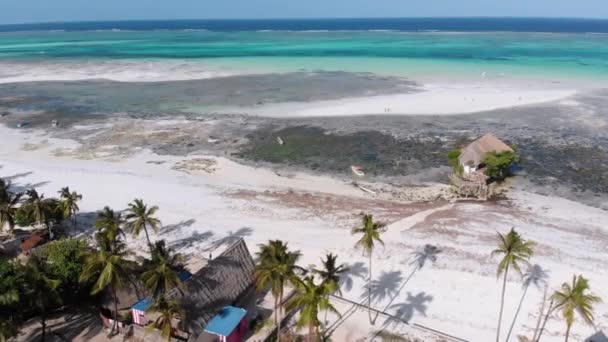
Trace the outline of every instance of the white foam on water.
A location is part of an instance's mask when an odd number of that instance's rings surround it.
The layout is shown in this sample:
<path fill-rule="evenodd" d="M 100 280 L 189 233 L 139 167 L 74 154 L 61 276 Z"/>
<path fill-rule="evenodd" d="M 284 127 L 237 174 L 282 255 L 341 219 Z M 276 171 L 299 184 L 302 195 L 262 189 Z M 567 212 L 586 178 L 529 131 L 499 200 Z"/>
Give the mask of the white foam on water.
<path fill-rule="evenodd" d="M 7 83 L 41 81 L 69 81 L 80 80 L 103 79 L 122 82 L 144 82 L 167 81 L 177 81 L 214 78 L 248 74 L 260 74 L 260 71 L 227 68 L 209 65 L 202 62 L 178 60 L 166 61 L 138 60 L 134 61 L 122 60 L 115 60 L 111 61 L 74 61 L 52 62 L 0 62 L 0 83 Z"/>

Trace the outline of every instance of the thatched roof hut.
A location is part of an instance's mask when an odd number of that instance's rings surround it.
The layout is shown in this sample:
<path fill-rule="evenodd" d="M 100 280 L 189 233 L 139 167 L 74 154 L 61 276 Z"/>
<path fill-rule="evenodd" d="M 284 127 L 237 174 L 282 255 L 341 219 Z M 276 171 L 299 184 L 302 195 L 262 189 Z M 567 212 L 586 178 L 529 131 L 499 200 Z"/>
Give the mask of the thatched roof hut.
<path fill-rule="evenodd" d="M 183 295 L 178 291 L 174 291 L 169 295 L 178 300 L 186 312 L 186 319 L 183 323 L 188 330 L 195 336 L 202 334 L 205 327 L 226 305 L 233 305 L 245 296 L 253 286 L 254 282 L 253 274 L 255 263 L 243 239 L 239 239 L 215 258 L 211 260 L 201 269 L 190 277 L 185 283 L 187 289 Z"/>
<path fill-rule="evenodd" d="M 474 141 L 462 149 L 459 158 L 460 164 L 464 166 L 471 166 L 476 167 L 483 163 L 487 153 L 492 152 L 514 152 L 514 150 L 491 133 L 488 133 Z"/>

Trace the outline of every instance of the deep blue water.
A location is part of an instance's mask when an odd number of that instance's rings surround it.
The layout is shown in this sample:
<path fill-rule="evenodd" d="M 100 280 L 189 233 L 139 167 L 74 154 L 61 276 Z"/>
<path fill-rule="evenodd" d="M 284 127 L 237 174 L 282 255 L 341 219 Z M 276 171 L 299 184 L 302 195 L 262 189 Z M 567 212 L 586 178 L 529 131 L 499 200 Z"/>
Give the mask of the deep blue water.
<path fill-rule="evenodd" d="M 116 21 L 82 22 L 48 23 L 0 25 L 0 32 L 23 31 L 45 31 L 54 30 L 77 31 L 106 30 L 126 30 L 139 31 L 162 30 L 204 30 L 228 32 L 237 31 L 253 31 L 266 30 L 289 31 L 324 30 L 334 31 L 341 30 L 359 30 L 440 31 L 488 32 L 495 31 L 528 32 L 587 33 L 608 33 L 608 19 L 545 18 L 374 18 L 362 19 L 280 19 L 258 20 L 178 20 Z"/>

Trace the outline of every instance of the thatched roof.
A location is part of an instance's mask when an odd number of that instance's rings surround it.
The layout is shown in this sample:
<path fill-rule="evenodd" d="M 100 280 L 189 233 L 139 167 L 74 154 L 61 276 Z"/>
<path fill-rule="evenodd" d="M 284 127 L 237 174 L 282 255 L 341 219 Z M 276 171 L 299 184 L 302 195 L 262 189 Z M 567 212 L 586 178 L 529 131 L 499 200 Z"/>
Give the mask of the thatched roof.
<path fill-rule="evenodd" d="M 143 284 L 138 281 L 133 281 L 127 280 L 123 287 L 117 290 L 118 305 L 117 306 L 119 311 L 126 310 L 130 310 L 131 306 L 135 303 L 142 299 L 147 297 L 146 293 L 143 289 Z M 109 287 L 107 289 L 103 291 L 101 299 L 101 306 L 111 311 L 114 311 L 114 297 Z"/>
<path fill-rule="evenodd" d="M 512 148 L 490 133 L 488 133 L 474 141 L 462 149 L 459 160 L 462 165 L 469 165 L 476 166 L 482 163 L 487 153 L 492 152 L 513 152 Z"/>
<path fill-rule="evenodd" d="M 252 286 L 254 282 L 253 274 L 255 263 L 243 239 L 239 239 L 215 258 L 208 261 L 207 265 L 197 272 L 185 282 L 187 289 L 182 297 L 180 291 L 172 291 L 171 296 L 178 299 L 186 312 L 186 322 L 183 322 L 188 330 L 196 335 L 202 333 L 205 326 L 224 306 L 232 304 Z"/>

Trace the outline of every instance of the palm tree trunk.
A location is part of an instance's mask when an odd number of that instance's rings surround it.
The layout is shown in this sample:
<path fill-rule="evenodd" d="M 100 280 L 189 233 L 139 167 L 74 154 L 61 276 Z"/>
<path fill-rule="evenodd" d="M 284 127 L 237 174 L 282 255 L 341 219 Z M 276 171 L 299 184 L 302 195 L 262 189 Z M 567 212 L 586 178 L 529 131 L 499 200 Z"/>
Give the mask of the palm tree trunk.
<path fill-rule="evenodd" d="M 501 297 L 500 308 L 498 322 L 497 329 L 496 342 L 499 342 L 500 338 L 500 332 L 503 313 L 504 305 L 504 301 L 506 289 L 507 276 L 509 267 L 508 264 L 505 270 L 504 274 L 503 283 Z"/>
<path fill-rule="evenodd" d="M 116 289 L 112 284 L 112 289 L 114 297 L 114 309 L 113 322 L 110 333 L 110 336 L 113 336 L 114 332 L 117 327 L 117 310 L 118 300 L 116 290 Z"/>
<path fill-rule="evenodd" d="M 565 342 L 568 342 L 569 338 L 570 331 L 571 327 L 571 324 L 567 324 L 567 328 L 565 338 Z"/>
<path fill-rule="evenodd" d="M 275 326 L 278 326 L 278 314 L 279 316 L 278 307 L 278 296 L 274 296 L 274 316 Z"/>
<path fill-rule="evenodd" d="M 146 225 L 147 224 L 143 223 L 143 227 L 146 237 L 148 244 L 148 248 L 149 246 L 151 257 L 153 252 L 153 247 L 150 240 Z"/>
<path fill-rule="evenodd" d="M 369 268 L 368 289 L 368 312 L 369 320 L 371 325 L 374 325 L 374 321 L 372 317 L 371 310 L 371 290 L 372 270 L 372 253 L 370 250 L 369 257 Z"/>
<path fill-rule="evenodd" d="M 553 300 L 551 300 L 547 313 L 545 317 L 542 325 L 537 338 L 535 342 L 539 342 L 542 334 L 544 330 L 546 324 L 552 311 L 553 311 Z"/>
<path fill-rule="evenodd" d="M 277 312 L 279 316 L 278 318 L 277 327 L 277 342 L 280 342 L 281 338 L 281 325 L 282 315 L 281 315 L 283 300 L 283 288 L 284 284 L 281 280 L 281 288 L 279 294 L 279 303 Z"/>
<path fill-rule="evenodd" d="M 536 341 L 537 335 L 542 321 L 542 317 L 543 315 L 546 302 L 547 293 L 548 289 L 548 284 L 545 284 L 545 287 L 543 293 L 543 297 L 540 310 L 537 321 L 533 336 L 532 341 Z"/>
<path fill-rule="evenodd" d="M 53 233 L 52 231 L 49 223 L 48 220 L 45 220 L 44 223 L 46 226 L 46 227 L 49 232 L 49 239 L 53 240 Z"/>
<path fill-rule="evenodd" d="M 41 310 L 41 324 L 42 328 L 41 337 L 41 341 L 44 342 L 46 337 L 46 323 L 45 312 L 44 305 Z"/>
<path fill-rule="evenodd" d="M 525 287 L 519 302 L 519 304 L 512 322 L 511 324 L 506 338 L 505 341 L 508 342 L 511 334 L 514 328 L 516 321 L 521 310 L 522 305 L 525 298 L 528 290 L 529 289 L 529 285 L 528 283 Z"/>
<path fill-rule="evenodd" d="M 309 325 L 308 342 L 313 342 L 314 327 L 313 323 L 310 323 Z"/>

